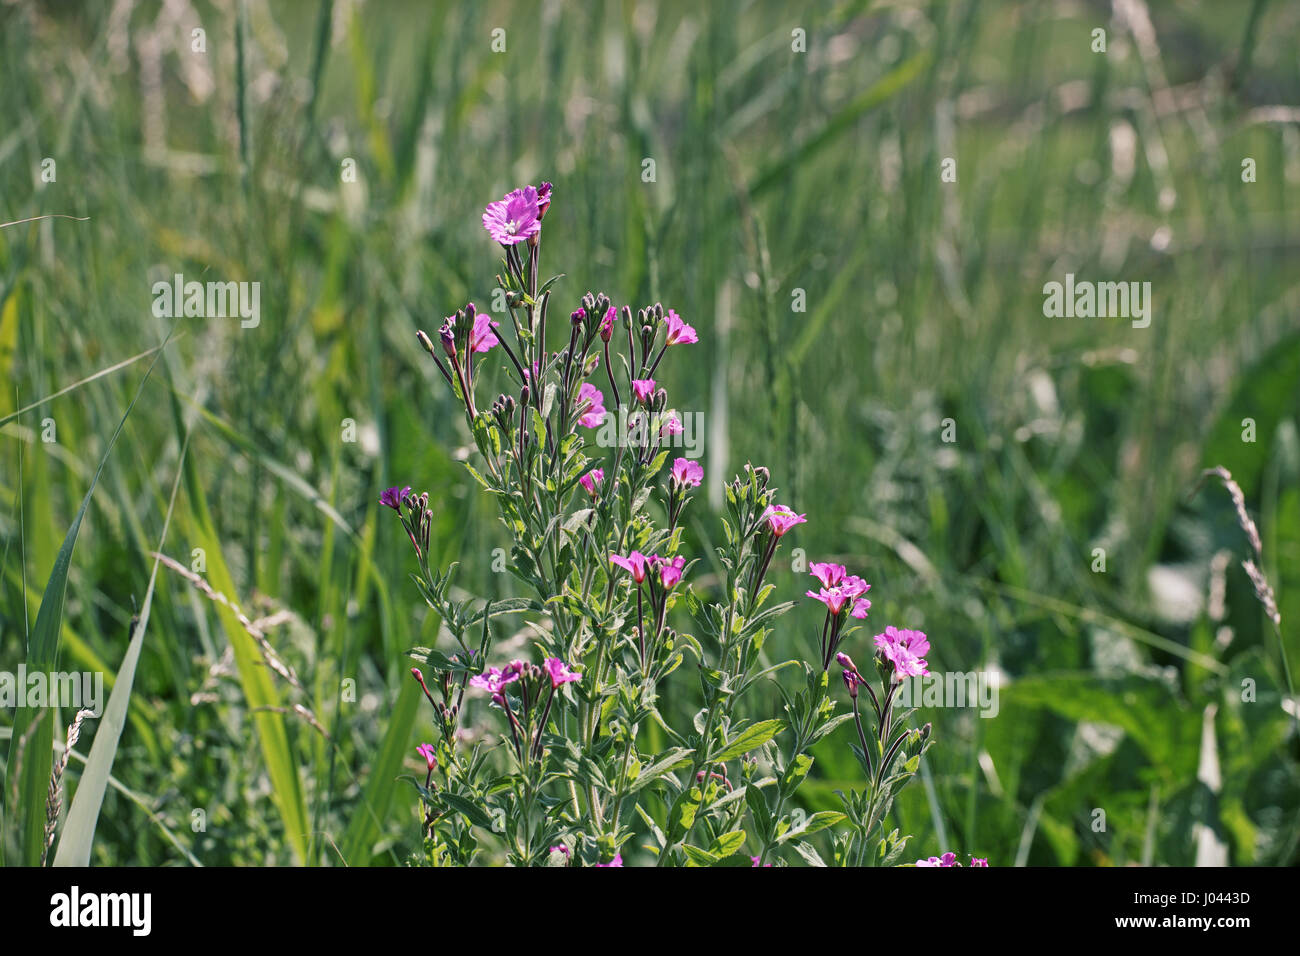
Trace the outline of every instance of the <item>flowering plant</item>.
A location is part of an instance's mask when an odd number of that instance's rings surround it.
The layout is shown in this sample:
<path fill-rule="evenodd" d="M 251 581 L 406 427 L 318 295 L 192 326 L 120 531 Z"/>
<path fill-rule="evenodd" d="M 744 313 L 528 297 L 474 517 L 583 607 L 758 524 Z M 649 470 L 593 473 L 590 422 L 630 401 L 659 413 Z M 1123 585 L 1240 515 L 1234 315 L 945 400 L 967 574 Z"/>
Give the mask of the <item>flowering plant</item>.
<path fill-rule="evenodd" d="M 416 554 L 415 584 L 442 622 L 441 648 L 415 647 L 413 673 L 433 710 L 437 741 L 420 746 L 425 860 L 435 864 L 465 864 L 502 857 L 512 864 L 621 866 L 637 835 L 659 864 L 766 866 L 795 859 L 824 863 L 809 837 L 830 828 L 836 864 L 893 863 L 907 839 L 884 827 L 894 793 L 918 768 L 931 728 L 911 729 L 893 706 L 901 677 L 926 672 L 926 635 L 890 627 L 876 637 L 879 692 L 839 648 L 869 613 L 868 584 L 838 564 L 812 564 L 819 588 L 807 594 L 826 607 L 817 659 L 770 664 L 762 654 L 772 627 L 795 604 L 774 601 L 769 572 L 781 541 L 807 518 L 777 500 L 768 469 L 749 465 L 725 489 L 722 544 L 710 560 L 718 583 L 691 582 L 698 557 L 683 553 L 681 517 L 705 477 L 701 464 L 671 452 L 682 421 L 655 378 L 671 348 L 699 342 L 698 332 L 672 309 L 616 307 L 606 295 L 585 294 L 563 329 L 564 347 L 551 352 L 550 303 L 557 276 L 541 280 L 542 225 L 552 202 L 552 184 L 517 189 L 486 208 L 482 224 L 505 253 L 496 282 L 509 319 L 498 321 L 469 304 L 445 320 L 435 337 L 416 333 L 461 406 L 479 455 L 468 471 L 494 500 L 514 542 L 507 567 L 529 595 L 484 603 L 451 597 L 453 570 L 430 567 L 430 495 L 395 486 L 380 501 L 397 512 Z M 850 719 L 858 730 L 855 750 L 866 774 L 863 789 L 840 796 L 844 808 L 807 814 L 792 803 L 813 764 L 813 746 Z M 702 704 L 688 727 L 674 727 L 659 709 L 661 688 L 689 660 L 697 672 Z M 498 660 L 493 648 L 497 621 L 505 615 L 524 615 L 537 650 L 531 659 Z M 774 685 L 785 700 L 783 715 L 755 719 L 745 706 L 759 682 Z M 838 660 L 851 708 L 837 715 L 829 675 Z M 488 377 L 503 391 L 480 408 Z M 872 705 L 864 715 L 860 689 Z M 484 718 L 496 734 L 481 734 Z"/>

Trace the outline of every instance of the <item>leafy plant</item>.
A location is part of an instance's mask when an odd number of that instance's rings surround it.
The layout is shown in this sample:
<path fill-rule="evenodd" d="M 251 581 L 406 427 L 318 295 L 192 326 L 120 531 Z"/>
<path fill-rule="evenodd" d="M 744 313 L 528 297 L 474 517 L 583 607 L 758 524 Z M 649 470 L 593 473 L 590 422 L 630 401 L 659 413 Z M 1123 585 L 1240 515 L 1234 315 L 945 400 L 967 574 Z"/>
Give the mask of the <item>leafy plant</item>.
<path fill-rule="evenodd" d="M 768 663 L 763 652 L 770 633 L 794 602 L 776 600 L 768 574 L 784 536 L 807 518 L 778 501 L 767 468 L 750 466 L 726 486 L 721 545 L 716 548 L 717 585 L 710 594 L 688 582 L 698 562 L 684 554 L 682 515 L 704 477 L 700 464 L 684 456 L 668 461 L 684 421 L 653 377 L 673 348 L 698 342 L 698 333 L 670 308 L 616 309 L 606 295 L 588 293 L 568 318 L 566 347 L 548 352 L 547 327 L 555 277 L 541 279 L 542 221 L 551 202 L 551 184 L 519 189 L 487 207 L 483 223 L 505 252 L 496 293 L 509 314 L 509 331 L 471 303 L 445 320 L 435 341 L 422 331 L 418 337 L 459 402 L 479 455 L 468 471 L 495 501 L 514 542 L 506 567 L 532 595 L 487 603 L 454 597 L 454 565 L 443 571 L 430 564 L 430 495 L 392 487 L 380 499 L 398 513 L 416 556 L 418 592 L 443 622 L 445 647 L 413 647 L 414 675 L 432 708 L 438 743 L 419 747 L 428 771 L 421 785 L 426 857 L 433 864 L 473 864 L 498 844 L 511 864 L 622 865 L 623 851 L 639 830 L 660 865 L 769 865 L 788 849 L 809 862 L 821 862 L 810 836 L 843 824 L 834 859 L 845 864 L 894 863 L 906 841 L 883 827 L 895 792 L 915 773 L 931 731 L 910 729 L 892 705 L 902 676 L 926 674 L 926 635 L 890 628 L 878 638 L 879 696 L 844 654 L 838 654 L 853 711 L 837 714 L 828 683 L 839 645 L 868 614 L 867 583 L 838 564 L 811 564 L 825 611 L 817 659 Z M 851 718 L 857 725 L 865 785 L 843 797 L 844 810 L 807 814 L 791 802 L 813 764 L 813 746 Z M 661 690 L 686 664 L 697 673 L 702 704 L 688 727 L 674 727 L 659 708 Z M 524 614 L 538 661 L 495 661 L 498 620 Z M 500 746 L 478 736 L 466 717 L 474 692 L 486 693 L 496 711 Z M 508 389 L 480 410 L 478 392 L 490 355 L 504 355 Z M 779 688 L 785 706 L 780 716 L 753 713 L 751 689 L 769 681 Z M 858 688 L 866 688 L 876 717 L 869 742 L 858 707 Z M 778 680 L 785 669 L 798 673 L 802 686 L 792 692 Z M 681 604 L 689 612 L 690 632 L 675 625 Z"/>

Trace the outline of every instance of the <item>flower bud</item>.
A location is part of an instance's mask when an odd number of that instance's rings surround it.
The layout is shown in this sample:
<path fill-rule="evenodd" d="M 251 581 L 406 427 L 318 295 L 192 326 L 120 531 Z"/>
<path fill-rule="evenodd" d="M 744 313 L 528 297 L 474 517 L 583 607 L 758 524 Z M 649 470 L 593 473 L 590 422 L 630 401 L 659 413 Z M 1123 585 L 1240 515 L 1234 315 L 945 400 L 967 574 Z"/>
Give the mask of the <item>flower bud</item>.
<path fill-rule="evenodd" d="M 571 324 L 576 327 L 581 325 L 584 321 L 586 317 L 586 313 L 584 309 L 580 308 L 571 313 Z"/>

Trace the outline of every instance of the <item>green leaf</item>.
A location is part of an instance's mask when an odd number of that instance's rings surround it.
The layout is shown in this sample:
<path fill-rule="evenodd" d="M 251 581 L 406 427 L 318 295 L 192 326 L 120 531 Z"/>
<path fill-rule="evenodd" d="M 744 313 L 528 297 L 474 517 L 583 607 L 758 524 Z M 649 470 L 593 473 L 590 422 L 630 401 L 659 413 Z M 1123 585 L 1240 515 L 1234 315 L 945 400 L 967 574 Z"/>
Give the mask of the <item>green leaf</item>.
<path fill-rule="evenodd" d="M 690 755 L 694 753 L 692 749 L 677 747 L 668 751 L 663 757 L 641 770 L 628 788 L 628 794 L 635 793 L 679 767 L 688 762 Z"/>
<path fill-rule="evenodd" d="M 539 600 L 532 598 L 508 598 L 494 601 L 475 612 L 466 620 L 466 629 L 483 621 L 486 611 L 490 611 L 489 617 L 494 618 L 506 614 L 527 611 L 538 612 L 544 610 L 544 606 Z"/>
<path fill-rule="evenodd" d="M 821 867 L 826 867 L 827 865 L 817 851 L 811 844 L 800 842 L 794 844 L 794 849 L 810 866 Z"/>
<path fill-rule="evenodd" d="M 690 844 L 683 844 L 683 848 L 688 858 L 688 866 L 691 865 L 708 867 L 713 865 L 718 862 L 718 857 L 712 853 Z"/>
<path fill-rule="evenodd" d="M 491 830 L 493 825 L 491 817 L 477 804 L 461 795 L 443 791 L 439 795 L 440 799 L 450 807 L 463 815 L 474 825 Z"/>
<path fill-rule="evenodd" d="M 792 828 L 783 834 L 779 842 L 785 842 L 796 837 L 807 836 L 829 827 L 837 825 L 847 819 L 846 815 L 839 811 L 826 810 L 817 812 L 806 818 L 803 824 Z"/>
<path fill-rule="evenodd" d="M 718 754 L 712 758 L 710 762 L 725 762 L 739 757 L 762 745 L 777 735 L 784 728 L 784 720 L 773 718 L 750 725 L 728 741 L 726 747 Z"/>
<path fill-rule="evenodd" d="M 135 673 L 150 615 L 160 561 L 155 556 L 149 582 L 139 614 L 107 705 L 99 722 L 92 746 L 70 805 L 53 862 L 54 866 L 89 866 L 95 831 L 120 739 L 127 717 Z M 178 467 L 157 549 L 161 554 L 171 521 L 182 473 Z M 187 429 L 179 455 L 179 464 L 183 466 L 188 451 L 189 433 Z"/>
<path fill-rule="evenodd" d="M 746 834 L 743 828 L 725 833 L 716 838 L 708 850 L 717 857 L 725 857 L 738 852 L 744 844 L 746 839 Z"/>
<path fill-rule="evenodd" d="M 681 839 L 692 828 L 702 797 L 699 787 L 691 787 L 681 792 L 670 808 L 668 822 L 670 838 L 674 842 Z"/>

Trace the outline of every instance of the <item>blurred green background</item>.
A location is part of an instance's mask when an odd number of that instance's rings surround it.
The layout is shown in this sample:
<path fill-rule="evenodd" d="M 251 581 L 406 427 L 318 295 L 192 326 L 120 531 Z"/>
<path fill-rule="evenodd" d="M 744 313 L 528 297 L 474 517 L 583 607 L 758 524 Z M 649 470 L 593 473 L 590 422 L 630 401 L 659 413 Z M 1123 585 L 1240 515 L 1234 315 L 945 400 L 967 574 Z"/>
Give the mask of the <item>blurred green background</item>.
<path fill-rule="evenodd" d="M 938 743 L 894 814 L 920 858 L 951 849 L 1002 865 L 1193 864 L 1203 826 L 1233 864 L 1293 864 L 1300 856 L 1300 744 L 1279 641 L 1239 563 L 1249 546 L 1217 481 L 1192 494 L 1203 467 L 1231 469 L 1259 526 L 1292 667 L 1300 651 L 1300 5 L 1282 2 L 1092 2 L 698 3 L 114 2 L 0 2 L 0 222 L 53 213 L 81 216 L 0 229 L 0 594 L 0 670 L 16 670 L 60 545 L 112 435 L 173 323 L 152 315 L 155 280 L 260 281 L 261 323 L 180 318 L 107 461 L 70 561 L 59 667 L 117 674 L 159 549 L 188 569 L 203 546 L 207 579 L 265 628 L 299 685 L 273 674 L 288 755 L 309 819 L 306 858 L 318 864 L 400 863 L 417 844 L 413 745 L 432 734 L 402 651 L 437 634 L 410 581 L 407 542 L 376 496 L 388 484 L 411 484 L 437 500 L 440 562 L 461 561 L 460 585 L 484 597 L 520 593 L 517 581 L 491 571 L 492 549 L 508 545 L 491 504 L 460 466 L 469 445 L 463 423 L 413 335 L 471 299 L 487 307 L 500 252 L 479 225 L 483 205 L 522 183 L 555 182 L 544 253 L 562 315 L 590 288 L 637 307 L 662 300 L 701 332 L 660 376 L 679 408 L 704 412 L 706 487 L 758 462 L 807 521 L 790 539 L 811 560 L 840 560 L 873 583 L 871 622 L 845 649 L 861 656 L 886 622 L 927 631 L 932 669 L 1000 673 L 1000 715 L 930 711 Z M 218 607 L 174 570 L 162 568 L 91 861 L 101 864 L 253 864 L 294 862 Z M 1151 282 L 1154 320 L 1045 318 L 1042 285 L 1066 277 Z M 821 808 L 858 775 L 844 727 L 821 748 L 804 799 Z M 820 604 L 786 616 L 772 656 L 802 655 L 816 643 Z M 695 681 L 683 671 L 664 694 L 683 725 L 696 705 Z M 692 510 L 687 548 L 702 550 L 718 527 L 703 498 Z M 12 742 L 4 740 L 4 846 L 16 827 Z M 774 575 L 781 596 L 801 596 L 810 579 L 786 566 Z M 956 183 L 940 181 L 944 158 L 956 159 Z M 750 703 L 775 713 L 775 692 Z"/>

